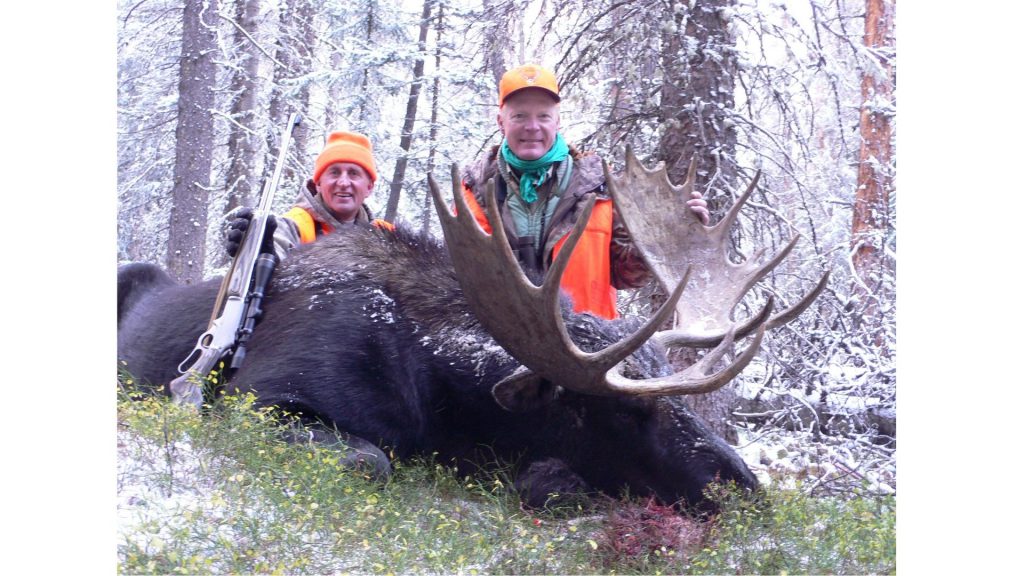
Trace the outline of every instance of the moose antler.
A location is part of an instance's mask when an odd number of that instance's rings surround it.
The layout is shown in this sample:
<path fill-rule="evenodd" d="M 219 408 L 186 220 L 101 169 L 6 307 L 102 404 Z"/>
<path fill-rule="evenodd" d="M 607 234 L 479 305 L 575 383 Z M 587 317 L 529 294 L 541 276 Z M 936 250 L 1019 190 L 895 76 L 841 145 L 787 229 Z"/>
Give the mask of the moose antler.
<path fill-rule="evenodd" d="M 696 163 L 691 161 L 686 180 L 680 187 L 672 184 L 663 165 L 648 171 L 636 157 L 631 148 L 627 148 L 625 171 L 621 177 L 612 177 L 606 163 L 604 167 L 609 193 L 634 243 L 663 289 L 667 291 L 690 270 L 694 270 L 692 281 L 695 285 L 676 306 L 676 329 L 662 336 L 668 342 L 682 346 L 709 347 L 718 345 L 733 327 L 733 310 L 750 288 L 784 259 L 797 243 L 798 234 L 776 255 L 762 264 L 758 264 L 765 251 L 761 250 L 740 264 L 729 262 L 727 255 L 728 234 L 741 208 L 757 185 L 761 173 L 757 174 L 723 219 L 713 227 L 705 227 L 691 211 L 683 209 L 694 187 Z M 823 290 L 829 275 L 827 271 L 813 290 L 792 306 L 775 314 L 764 325 L 768 330 L 782 325 L 797 317 Z M 763 312 L 735 328 L 737 337 L 743 337 L 763 323 Z"/>
<path fill-rule="evenodd" d="M 711 358 L 700 362 L 684 372 L 656 379 L 632 380 L 621 375 L 621 362 L 647 341 L 671 315 L 686 285 L 686 275 L 678 282 L 667 301 L 639 330 L 623 340 L 595 353 L 582 352 L 571 340 L 566 331 L 559 306 L 560 280 L 572 251 L 581 234 L 593 208 L 594 198 L 589 201 L 565 243 L 549 269 L 541 286 L 535 286 L 522 272 L 512 252 L 501 223 L 492 224 L 493 235 L 488 235 L 478 225 L 462 194 L 457 166 L 452 167 L 452 185 L 457 215 L 453 215 L 446 205 L 432 176 L 428 176 L 428 182 L 456 273 L 466 298 L 483 328 L 526 368 L 495 386 L 495 394 L 500 400 L 502 384 L 540 378 L 581 393 L 601 395 L 668 395 L 706 392 L 723 386 L 751 360 L 758 347 L 764 331 L 759 332 L 751 346 L 720 373 L 707 375 L 708 370 L 727 349 L 727 343 L 708 353 Z M 492 179 L 485 193 L 489 214 L 498 215 Z"/>

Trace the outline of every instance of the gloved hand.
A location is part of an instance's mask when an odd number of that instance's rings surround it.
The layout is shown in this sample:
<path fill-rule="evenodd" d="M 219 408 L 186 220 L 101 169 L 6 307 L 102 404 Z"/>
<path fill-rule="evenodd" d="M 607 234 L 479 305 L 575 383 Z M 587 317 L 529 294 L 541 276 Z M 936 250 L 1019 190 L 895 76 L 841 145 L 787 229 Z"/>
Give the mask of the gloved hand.
<path fill-rule="evenodd" d="M 232 219 L 228 224 L 225 239 L 225 248 L 229 256 L 233 258 L 237 253 L 245 232 L 248 228 L 253 216 L 253 210 L 248 207 L 236 209 L 227 216 Z M 268 215 L 264 235 L 260 250 L 261 253 L 274 253 L 273 235 L 277 225 L 274 215 Z"/>

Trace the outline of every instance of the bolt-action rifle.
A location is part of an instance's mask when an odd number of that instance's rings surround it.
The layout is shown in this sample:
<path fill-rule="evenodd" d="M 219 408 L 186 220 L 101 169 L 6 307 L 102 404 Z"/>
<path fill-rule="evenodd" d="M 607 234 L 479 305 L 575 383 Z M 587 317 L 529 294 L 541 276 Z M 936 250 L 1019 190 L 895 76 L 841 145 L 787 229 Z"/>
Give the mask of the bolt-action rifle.
<path fill-rule="evenodd" d="M 298 114 L 292 114 L 282 133 L 279 153 L 271 179 L 265 182 L 260 201 L 221 285 L 207 329 L 199 338 L 194 349 L 177 368 L 182 375 L 174 379 L 168 387 L 175 402 L 188 403 L 200 408 L 203 398 L 203 383 L 220 361 L 232 354 L 232 368 L 238 368 L 245 354 L 245 346 L 256 322 L 262 313 L 261 302 L 277 259 L 273 253 L 260 253 L 273 199 L 276 193 L 293 129 L 302 121 Z"/>

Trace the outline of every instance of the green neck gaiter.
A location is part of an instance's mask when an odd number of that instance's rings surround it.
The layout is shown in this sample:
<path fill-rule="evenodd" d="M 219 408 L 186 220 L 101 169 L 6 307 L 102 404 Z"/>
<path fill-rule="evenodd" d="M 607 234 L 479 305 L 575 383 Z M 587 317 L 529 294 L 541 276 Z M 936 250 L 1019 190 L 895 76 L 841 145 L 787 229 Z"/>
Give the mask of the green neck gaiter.
<path fill-rule="evenodd" d="M 569 148 L 560 133 L 556 133 L 556 137 L 552 146 L 544 156 L 535 160 L 523 160 L 519 158 L 511 151 L 506 140 L 502 140 L 501 153 L 507 164 L 521 174 L 520 181 L 520 194 L 525 203 L 531 203 L 537 200 L 536 189 L 544 183 L 551 165 L 565 159 L 569 153 Z"/>

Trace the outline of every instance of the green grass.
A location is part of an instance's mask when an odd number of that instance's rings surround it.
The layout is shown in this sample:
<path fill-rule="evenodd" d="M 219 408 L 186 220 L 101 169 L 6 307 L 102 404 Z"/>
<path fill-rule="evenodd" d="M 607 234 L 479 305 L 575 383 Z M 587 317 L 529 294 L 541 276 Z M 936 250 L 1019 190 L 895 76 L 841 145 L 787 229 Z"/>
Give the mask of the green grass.
<path fill-rule="evenodd" d="M 333 451 L 318 446 L 287 444 L 278 439 L 286 415 L 253 409 L 251 396 L 222 398 L 202 413 L 133 391 L 128 377 L 119 392 L 119 491 L 118 568 L 120 573 L 455 574 L 506 574 L 891 573 L 895 571 L 895 498 L 816 499 L 797 491 L 768 489 L 757 501 L 743 498 L 723 487 L 713 495 L 723 506 L 719 516 L 699 521 L 648 501 L 612 500 L 542 512 L 523 510 L 503 473 L 471 478 L 427 458 L 394 463 L 394 475 L 385 482 L 375 482 L 359 473 L 340 467 Z"/>

